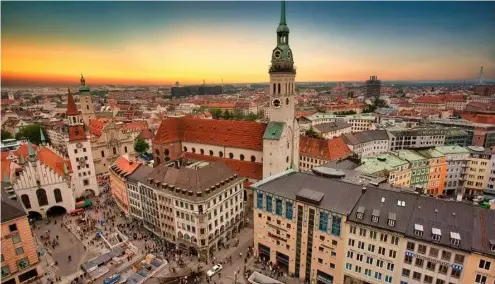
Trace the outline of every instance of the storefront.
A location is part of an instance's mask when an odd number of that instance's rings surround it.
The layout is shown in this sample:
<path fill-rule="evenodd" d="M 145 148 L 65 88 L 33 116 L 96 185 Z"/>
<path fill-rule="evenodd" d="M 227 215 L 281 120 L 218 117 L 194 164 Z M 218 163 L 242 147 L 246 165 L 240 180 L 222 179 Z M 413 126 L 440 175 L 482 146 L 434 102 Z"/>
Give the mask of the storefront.
<path fill-rule="evenodd" d="M 276 254 L 276 262 L 279 267 L 287 273 L 288 273 L 289 269 L 289 258 L 288 256 L 277 251 Z"/>
<path fill-rule="evenodd" d="M 258 250 L 260 259 L 264 259 L 266 261 L 270 261 L 270 248 L 260 243 L 258 247 Z"/>
<path fill-rule="evenodd" d="M 325 273 L 318 270 L 317 271 L 317 283 L 320 284 L 333 284 L 333 276 Z"/>

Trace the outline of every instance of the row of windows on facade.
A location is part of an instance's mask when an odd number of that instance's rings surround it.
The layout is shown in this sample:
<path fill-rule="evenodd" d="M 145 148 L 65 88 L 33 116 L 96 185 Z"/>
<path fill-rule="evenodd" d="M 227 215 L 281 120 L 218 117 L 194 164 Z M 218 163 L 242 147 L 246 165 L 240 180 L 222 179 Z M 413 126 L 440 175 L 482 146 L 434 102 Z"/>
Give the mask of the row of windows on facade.
<path fill-rule="evenodd" d="M 39 208 L 40 207 L 45 206 L 49 204 L 48 199 L 46 192 L 43 188 L 39 188 L 36 192 L 37 199 Z M 31 202 L 29 197 L 27 194 L 23 194 L 22 196 L 21 194 L 21 200 L 25 208 L 28 209 L 32 208 Z M 55 202 L 58 203 L 63 201 L 61 191 L 58 187 L 53 191 Z"/>
<path fill-rule="evenodd" d="M 372 277 L 373 272 L 371 271 L 373 270 L 367 268 L 365 269 L 364 270 L 364 275 L 367 277 Z M 375 272 L 374 274 L 374 278 L 377 280 L 382 280 L 383 274 L 380 272 Z M 393 276 L 385 275 L 384 279 L 385 283 L 392 283 L 393 278 L 391 277 Z M 345 265 L 345 269 L 348 271 L 352 271 L 353 266 L 354 265 L 350 263 L 346 263 Z M 355 265 L 354 263 L 355 267 L 354 272 L 360 274 L 362 273 L 362 269 L 361 266 Z"/>
<path fill-rule="evenodd" d="M 21 259 L 16 262 L 18 271 L 21 271 L 26 269 L 30 267 L 29 259 L 26 257 Z M 3 278 L 8 276 L 11 275 L 10 267 L 7 265 L 1 267 L 1 277 Z M 2 258 L 3 260 L 3 256 L 2 254 Z"/>
<path fill-rule="evenodd" d="M 462 271 L 462 266 L 451 265 L 450 276 L 457 279 L 461 277 Z M 444 275 L 447 275 L 450 267 L 444 264 L 439 264 L 438 269 L 436 273 Z M 422 270 L 424 269 L 425 260 L 421 258 L 417 258 L 414 262 L 414 266 Z M 407 254 L 404 258 L 404 263 L 409 265 L 413 265 L 413 259 L 414 259 L 412 255 Z M 436 268 L 436 264 L 430 261 L 426 261 L 427 263 L 427 269 L 434 272 Z M 421 273 L 417 272 L 418 271 L 413 271 L 412 279 L 417 280 L 421 280 Z M 411 270 L 404 268 L 402 272 L 402 277 L 410 277 Z"/>
<path fill-rule="evenodd" d="M 350 234 L 354 235 L 358 235 L 361 237 L 368 237 L 374 240 L 377 240 L 378 234 L 378 232 L 370 229 L 368 234 L 367 235 L 368 230 L 365 228 L 359 228 L 359 233 L 356 226 L 350 226 L 349 230 Z M 390 243 L 393 245 L 398 245 L 399 241 L 399 237 L 395 236 L 392 235 L 390 239 L 391 241 Z M 380 233 L 380 241 L 386 243 L 388 242 L 388 237 L 389 235 L 384 233 Z M 354 240 L 350 238 L 349 244 L 350 246 L 354 246 Z"/>
<path fill-rule="evenodd" d="M 244 161 L 245 159 L 244 153 L 239 155 L 239 160 Z M 256 162 L 256 157 L 253 155 L 252 154 L 250 158 L 251 162 Z M 223 151 L 219 151 L 218 153 L 218 157 L 223 158 L 224 154 Z M 229 154 L 229 158 L 232 159 L 234 159 L 234 155 L 231 151 Z M 205 153 L 204 149 L 200 149 L 200 152 L 198 152 L 202 155 L 205 155 Z M 210 149 L 209 154 L 210 156 L 214 156 L 214 151 Z M 191 149 L 191 153 L 196 153 L 196 149 L 194 147 L 192 148 Z M 184 152 L 188 152 L 188 148 L 185 146 L 184 145 L 183 150 Z"/>
<path fill-rule="evenodd" d="M 319 213 L 320 218 L 318 228 L 320 231 L 330 233 L 336 236 L 340 236 L 341 230 L 342 217 L 330 213 L 322 210 L 320 210 Z M 285 203 L 285 213 L 283 207 L 283 200 L 280 198 L 275 198 L 275 215 L 279 216 L 284 217 L 289 220 L 293 220 L 293 202 L 286 200 Z M 266 207 L 263 206 L 264 194 L 258 191 L 257 198 L 257 208 L 268 212 L 273 214 L 273 197 L 270 195 L 266 195 Z M 332 222 L 330 231 L 328 224 L 331 215 Z"/>
<path fill-rule="evenodd" d="M 440 258 L 441 260 L 450 262 L 452 258 L 452 252 L 451 252 L 447 250 L 443 250 L 442 249 L 441 254 L 439 249 L 433 247 L 429 247 L 428 256 L 435 258 Z M 428 247 L 426 245 L 420 244 L 419 243 L 416 247 L 416 243 L 412 242 L 408 241 L 410 242 L 407 242 L 406 249 L 409 251 L 419 253 L 417 254 L 427 255 L 427 251 Z M 461 266 L 464 262 L 465 257 L 463 255 L 459 254 L 455 254 L 454 261 L 454 263 L 461 264 Z M 417 246 L 417 251 L 416 249 Z"/>

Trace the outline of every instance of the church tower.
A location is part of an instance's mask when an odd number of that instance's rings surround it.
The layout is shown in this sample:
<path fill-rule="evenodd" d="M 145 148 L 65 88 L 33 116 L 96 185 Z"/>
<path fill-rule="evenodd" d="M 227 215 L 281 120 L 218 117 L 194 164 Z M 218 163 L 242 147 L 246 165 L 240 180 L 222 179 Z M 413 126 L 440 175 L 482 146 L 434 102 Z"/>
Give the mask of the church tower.
<path fill-rule="evenodd" d="M 264 134 L 263 151 L 263 178 L 276 174 L 288 169 L 298 169 L 299 157 L 299 127 L 295 117 L 295 80 L 296 70 L 294 66 L 293 55 L 289 45 L 289 29 L 286 22 L 285 1 L 282 0 L 280 21 L 276 32 L 277 46 L 272 50 L 271 65 L 269 69 L 270 81 L 270 114 L 269 116 L 270 122 Z"/>
<path fill-rule="evenodd" d="M 81 109 L 82 117 L 85 124 L 85 125 L 89 125 L 89 124 L 91 120 L 96 118 L 95 111 L 94 113 L 94 108 L 90 91 L 90 89 L 86 84 L 85 78 L 84 78 L 83 74 L 81 74 L 80 83 L 79 94 L 78 92 Z"/>
<path fill-rule="evenodd" d="M 72 187 L 74 190 L 74 196 L 77 197 L 91 193 L 99 196 L 99 190 L 96 177 L 96 173 L 92 153 L 90 141 L 86 135 L 85 130 L 84 122 L 71 94 L 70 89 L 68 89 L 68 98 L 66 115 L 68 120 L 68 125 L 69 141 L 67 145 L 67 149 L 72 169 Z"/>

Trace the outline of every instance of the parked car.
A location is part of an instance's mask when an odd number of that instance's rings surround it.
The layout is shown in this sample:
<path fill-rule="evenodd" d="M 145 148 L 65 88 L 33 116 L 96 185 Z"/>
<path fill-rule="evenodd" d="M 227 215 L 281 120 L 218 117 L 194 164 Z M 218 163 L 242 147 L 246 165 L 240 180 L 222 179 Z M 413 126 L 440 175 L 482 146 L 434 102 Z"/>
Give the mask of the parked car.
<path fill-rule="evenodd" d="M 218 264 L 214 266 L 209 270 L 207 272 L 207 276 L 211 277 L 221 271 L 223 267 L 221 266 L 223 265 Z"/>

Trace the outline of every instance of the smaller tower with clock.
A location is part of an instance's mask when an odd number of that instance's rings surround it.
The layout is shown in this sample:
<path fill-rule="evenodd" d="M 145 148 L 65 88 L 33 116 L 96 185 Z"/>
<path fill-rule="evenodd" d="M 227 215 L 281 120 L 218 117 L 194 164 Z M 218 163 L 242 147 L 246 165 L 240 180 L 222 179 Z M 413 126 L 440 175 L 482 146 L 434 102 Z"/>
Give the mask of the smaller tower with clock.
<path fill-rule="evenodd" d="M 280 21 L 276 31 L 277 37 L 277 46 L 272 50 L 271 65 L 269 69 L 270 81 L 269 87 L 270 97 L 270 122 L 264 135 L 263 150 L 263 178 L 270 176 L 291 168 L 297 170 L 299 161 L 299 128 L 297 120 L 295 118 L 295 80 L 296 70 L 294 66 L 293 54 L 289 45 L 289 29 L 286 22 L 285 5 L 285 1 L 282 1 Z"/>
<path fill-rule="evenodd" d="M 66 113 L 68 122 L 68 131 L 69 141 L 67 145 L 67 149 L 71 165 L 72 173 L 71 183 L 75 197 L 91 194 L 99 195 L 99 189 L 96 177 L 95 167 L 92 154 L 90 141 L 85 132 L 85 128 L 82 116 L 78 110 L 69 88 L 68 93 L 67 109 Z"/>

